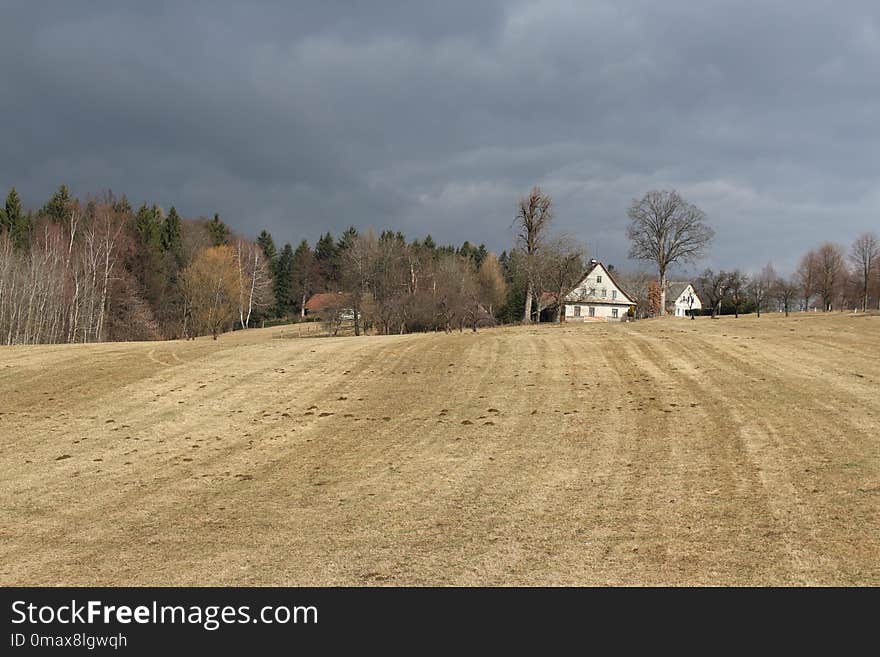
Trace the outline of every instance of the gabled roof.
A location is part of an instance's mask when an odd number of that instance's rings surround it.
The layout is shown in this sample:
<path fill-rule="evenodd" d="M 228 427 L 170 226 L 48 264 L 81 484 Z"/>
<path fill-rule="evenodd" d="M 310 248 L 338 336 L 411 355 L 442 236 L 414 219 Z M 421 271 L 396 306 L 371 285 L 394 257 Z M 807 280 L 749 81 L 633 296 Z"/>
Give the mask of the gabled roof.
<path fill-rule="evenodd" d="M 574 302 L 596 304 L 623 305 L 636 305 L 635 300 L 627 294 L 627 293 L 603 264 L 597 261 L 592 261 L 586 272 L 581 276 L 577 285 L 565 295 L 565 301 Z M 582 285 L 584 281 L 596 271 L 596 269 L 601 269 L 602 272 L 620 292 L 623 298 L 612 299 L 609 297 L 600 297 L 593 295 L 578 295 L 577 299 L 568 299 L 569 296 Z"/>
<path fill-rule="evenodd" d="M 692 283 L 686 281 L 684 282 L 669 282 L 667 286 L 667 303 L 673 303 L 679 299 L 679 298 Z M 695 289 L 693 295 L 699 299 Z"/>
<path fill-rule="evenodd" d="M 673 301 L 677 300 L 690 284 L 689 282 L 669 282 L 667 288 L 667 298 L 673 300 Z"/>

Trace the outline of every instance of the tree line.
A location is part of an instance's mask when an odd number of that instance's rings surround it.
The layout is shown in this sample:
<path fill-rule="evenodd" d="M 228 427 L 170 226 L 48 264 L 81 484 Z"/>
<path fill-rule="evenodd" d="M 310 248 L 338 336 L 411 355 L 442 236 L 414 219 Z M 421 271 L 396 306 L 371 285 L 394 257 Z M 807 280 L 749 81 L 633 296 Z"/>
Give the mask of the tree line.
<path fill-rule="evenodd" d="M 235 233 L 215 214 L 213 218 L 183 219 L 172 205 L 167 212 L 155 205 L 132 208 L 125 196 L 118 198 L 111 193 L 83 201 L 72 197 L 64 185 L 38 210 L 25 212 L 15 188 L 10 190 L 0 213 L 0 344 L 64 343 L 189 337 L 224 331 L 236 323 L 245 328 L 271 304 L 271 274 L 261 248 Z"/>
<path fill-rule="evenodd" d="M 868 232 L 858 237 L 848 248 L 832 242 L 825 242 L 803 254 L 795 271 L 789 276 L 778 275 L 772 264 L 768 263 L 761 271 L 750 274 L 740 270 L 726 271 L 705 270 L 696 280 L 696 287 L 704 301 L 704 311 L 714 316 L 723 313 L 736 314 L 774 310 L 788 313 L 795 310 L 802 311 L 863 310 L 880 309 L 880 241 L 874 233 Z"/>
<path fill-rule="evenodd" d="M 323 234 L 313 247 L 304 239 L 295 250 L 288 243 L 278 252 L 271 234 L 263 231 L 257 240 L 274 273 L 275 316 L 285 318 L 305 316 L 307 300 L 313 295 L 324 292 L 336 295 L 334 304 L 324 310 L 323 318 L 335 334 L 344 319 L 350 320 L 355 334 L 370 332 L 385 334 L 429 330 L 448 330 L 494 324 L 507 296 L 506 274 L 499 260 L 482 245 L 474 246 L 466 241 L 460 247 L 438 246 L 431 236 L 409 241 L 402 233 L 386 230 L 377 235 L 372 229 L 361 233 L 351 226 L 336 240 L 330 232 Z"/>
<path fill-rule="evenodd" d="M 361 233 L 351 227 L 337 238 L 327 232 L 312 246 L 304 239 L 295 249 L 287 242 L 279 251 L 267 230 L 252 241 L 233 232 L 218 216 L 186 219 L 172 206 L 167 211 L 154 204 L 133 208 L 125 196 L 117 197 L 110 192 L 94 198 L 76 199 L 63 184 L 40 209 L 25 211 L 14 187 L 0 209 L 0 344 L 61 343 L 186 338 L 261 325 L 267 321 L 303 319 L 307 299 L 319 292 L 334 292 L 341 301 L 328 320 L 338 328 L 342 318 L 352 315 L 355 332 L 391 333 L 424 330 L 448 330 L 494 324 L 505 310 L 511 273 L 484 245 L 439 246 L 430 236 L 409 242 L 401 232 Z"/>
<path fill-rule="evenodd" d="M 691 281 L 702 302 L 702 309 L 694 312 L 715 317 L 724 314 L 734 315 L 775 311 L 789 313 L 795 311 L 880 310 L 880 240 L 874 232 L 866 232 L 858 237 L 848 248 L 832 242 L 825 242 L 808 251 L 801 257 L 795 270 L 789 276 L 778 273 L 771 262 L 758 271 L 748 272 L 739 269 L 725 270 L 705 269 Z M 637 302 L 636 315 L 641 318 L 661 315 L 661 289 L 656 273 L 638 271 L 616 272 L 617 278 Z"/>
<path fill-rule="evenodd" d="M 21 344 L 182 338 L 247 328 L 270 321 L 295 321 L 305 318 L 308 300 L 315 294 L 330 293 L 321 316 L 333 334 L 345 323 L 357 334 L 465 329 L 502 323 L 562 320 L 563 296 L 581 280 L 587 264 L 587 249 L 571 235 L 552 233 L 553 201 L 538 186 L 518 200 L 512 226 L 515 243 L 497 257 L 482 245 L 438 246 L 430 235 L 409 241 L 401 232 L 347 229 L 336 238 L 328 231 L 313 246 L 306 240 L 277 248 L 272 235 L 264 230 L 254 241 L 237 234 L 217 215 L 189 219 L 153 204 L 134 209 L 126 198 L 107 193 L 95 198 L 76 199 L 63 184 L 39 210 L 25 211 L 14 187 L 0 207 L 0 344 Z M 827 242 L 806 253 L 792 276 L 779 276 L 769 264 L 757 273 L 705 270 L 693 281 L 707 314 L 847 308 L 877 308 L 880 303 L 880 243 L 874 233 L 865 233 L 847 248 Z M 669 268 L 703 257 L 714 235 L 702 212 L 673 191 L 652 191 L 633 201 L 629 211 L 630 257 L 652 263 L 655 272 L 610 270 L 637 304 L 636 316 L 663 315 Z"/>
<path fill-rule="evenodd" d="M 519 233 L 513 248 L 497 257 L 482 244 L 438 245 L 430 235 L 409 241 L 401 232 L 348 229 L 336 238 L 328 231 L 313 246 L 306 240 L 278 248 L 271 234 L 264 229 L 253 241 L 233 232 L 218 216 L 189 219 L 152 203 L 133 208 L 126 197 L 109 193 L 83 200 L 74 198 L 63 184 L 39 210 L 25 211 L 14 187 L 0 210 L 0 344 L 20 344 L 187 338 L 270 323 L 305 319 L 307 299 L 322 292 L 334 294 L 334 303 L 321 314 L 334 334 L 346 322 L 356 334 L 462 329 L 535 319 L 559 307 L 555 303 L 584 271 L 585 250 L 568 235 L 548 236 L 546 229 L 552 217 L 552 200 L 537 188 L 519 202 Z M 529 226 L 531 212 L 541 213 L 536 222 Z"/>
<path fill-rule="evenodd" d="M 702 313 L 715 317 L 723 313 L 738 314 L 776 310 L 789 314 L 793 310 L 880 309 L 880 242 L 874 232 L 866 232 L 859 236 L 848 249 L 834 242 L 825 242 L 803 255 L 795 272 L 788 276 L 778 275 L 771 262 L 757 272 L 705 270 L 692 281 L 703 304 Z M 631 244 L 630 257 L 652 263 L 658 275 L 642 271 L 617 274 L 629 293 L 637 301 L 636 314 L 643 317 L 665 314 L 669 268 L 675 264 L 693 263 L 704 255 L 715 234 L 701 210 L 686 201 L 674 191 L 651 191 L 632 203 L 628 213 L 630 221 L 627 232 Z"/>

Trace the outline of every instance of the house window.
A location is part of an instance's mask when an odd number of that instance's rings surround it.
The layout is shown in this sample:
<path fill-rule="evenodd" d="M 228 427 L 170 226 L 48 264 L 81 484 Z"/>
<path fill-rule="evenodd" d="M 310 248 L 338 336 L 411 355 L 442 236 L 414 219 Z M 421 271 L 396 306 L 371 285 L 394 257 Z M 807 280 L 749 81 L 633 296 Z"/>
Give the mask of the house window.
<path fill-rule="evenodd" d="M 618 318 L 618 310 L 617 308 L 613 308 L 612 311 L 612 318 Z"/>
<path fill-rule="evenodd" d="M 589 316 L 591 317 L 595 317 L 595 307 L 589 307 Z"/>
<path fill-rule="evenodd" d="M 607 293 L 607 289 L 605 288 L 603 288 L 601 292 L 601 297 L 606 297 Z"/>
<path fill-rule="evenodd" d="M 601 283 L 602 281 L 602 277 L 601 275 L 597 275 L 596 280 L 597 283 Z"/>
<path fill-rule="evenodd" d="M 612 299 L 616 299 L 617 297 L 617 290 L 612 290 Z"/>
<path fill-rule="evenodd" d="M 575 306 L 574 307 L 574 316 L 579 317 L 581 316 L 581 307 L 577 305 Z"/>
<path fill-rule="evenodd" d="M 595 296 L 596 292 L 596 288 L 595 287 L 591 287 L 589 292 L 590 296 Z"/>

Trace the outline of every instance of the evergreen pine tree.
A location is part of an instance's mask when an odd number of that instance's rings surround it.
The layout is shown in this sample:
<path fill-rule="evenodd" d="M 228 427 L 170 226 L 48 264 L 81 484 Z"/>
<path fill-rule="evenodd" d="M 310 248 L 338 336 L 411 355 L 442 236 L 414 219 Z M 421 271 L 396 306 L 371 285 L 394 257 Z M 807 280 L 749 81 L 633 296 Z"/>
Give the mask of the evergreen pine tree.
<path fill-rule="evenodd" d="M 3 215 L 3 224 L 11 239 L 15 248 L 23 249 L 29 245 L 31 228 L 33 222 L 30 213 L 25 214 L 22 209 L 21 200 L 15 188 L 11 187 L 6 199 Z"/>
<path fill-rule="evenodd" d="M 182 258 L 182 222 L 174 206 L 172 206 L 162 225 L 160 240 L 161 246 L 164 251 L 172 254 L 177 259 L 179 263 Z"/>
<path fill-rule="evenodd" d="M 162 225 L 155 206 L 149 209 L 145 203 L 139 209 L 135 216 L 135 231 L 140 244 L 154 250 L 158 251 L 161 247 L 161 235 Z"/>
<path fill-rule="evenodd" d="M 276 302 L 276 314 L 280 317 L 288 316 L 292 310 L 291 288 L 293 263 L 294 253 L 290 243 L 286 243 L 278 257 L 275 269 L 273 285 Z"/>
<path fill-rule="evenodd" d="M 33 224 L 33 217 L 31 212 L 20 215 L 17 221 L 11 225 L 10 231 L 10 235 L 13 245 L 17 249 L 24 250 L 28 248 L 30 244 L 31 235 Z"/>
<path fill-rule="evenodd" d="M 14 186 L 9 192 L 6 198 L 5 205 L 4 220 L 5 226 L 10 233 L 14 230 L 16 225 L 21 221 L 22 215 L 22 211 L 21 200 Z"/>
<path fill-rule="evenodd" d="M 499 265 L 500 265 L 505 276 L 505 280 L 510 281 L 512 272 L 511 273 L 511 268 L 510 257 L 505 249 L 501 254 L 498 259 Z"/>
<path fill-rule="evenodd" d="M 85 211 L 85 216 L 90 220 L 94 220 L 96 216 L 97 210 L 97 203 L 93 198 L 89 198 L 86 204 Z"/>
<path fill-rule="evenodd" d="M 226 224 L 219 219 L 219 215 L 215 212 L 213 219 L 207 223 L 207 230 L 213 247 L 229 244 L 230 230 Z"/>
<path fill-rule="evenodd" d="M 265 230 L 262 231 L 255 242 L 260 246 L 267 261 L 274 272 L 274 268 L 277 256 L 277 251 L 272 235 Z"/>
<path fill-rule="evenodd" d="M 314 250 L 316 263 L 323 281 L 323 289 L 330 291 L 335 291 L 339 284 L 340 272 L 338 258 L 338 252 L 336 244 L 331 233 L 328 232 L 319 238 Z"/>
<path fill-rule="evenodd" d="M 316 244 L 315 251 L 315 255 L 316 259 L 322 262 L 327 262 L 332 260 L 336 253 L 336 245 L 332 235 L 329 231 L 327 233 L 321 236 Z"/>
<path fill-rule="evenodd" d="M 358 231 L 354 226 L 350 226 L 347 230 L 342 233 L 337 243 L 337 256 L 341 254 L 344 251 L 352 246 L 358 236 Z"/>
<path fill-rule="evenodd" d="M 67 186 L 62 184 L 59 188 L 41 209 L 40 213 L 50 218 L 54 221 L 59 223 L 63 221 L 67 215 L 67 212 L 71 199 Z"/>
<path fill-rule="evenodd" d="M 121 198 L 114 202 L 113 206 L 115 211 L 119 213 L 127 214 L 132 212 L 132 208 L 125 194 L 123 194 Z"/>
<path fill-rule="evenodd" d="M 397 242 L 401 244 L 405 244 L 405 236 L 400 232 L 395 232 L 391 230 L 385 230 L 380 233 L 379 242 L 384 243 L 392 243 Z"/>
<path fill-rule="evenodd" d="M 488 255 L 488 252 L 484 244 L 480 244 L 476 249 L 473 249 L 472 254 L 476 267 L 479 268 L 482 264 L 485 259 Z"/>

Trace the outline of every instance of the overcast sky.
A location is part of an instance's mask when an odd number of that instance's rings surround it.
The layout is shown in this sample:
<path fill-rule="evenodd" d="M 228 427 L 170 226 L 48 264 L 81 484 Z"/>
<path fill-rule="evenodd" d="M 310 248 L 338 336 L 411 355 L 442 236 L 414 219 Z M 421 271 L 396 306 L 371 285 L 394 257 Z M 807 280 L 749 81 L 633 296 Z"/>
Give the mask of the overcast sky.
<path fill-rule="evenodd" d="M 80 196 L 110 188 L 136 203 L 151 200 L 191 216 L 216 212 L 236 229 L 252 236 L 267 227 L 280 244 L 354 226 L 398 229 L 413 237 L 431 233 L 439 242 L 483 242 L 496 251 L 509 247 L 517 197 L 539 183 L 555 200 L 557 230 L 574 234 L 604 261 L 627 267 L 626 210 L 632 198 L 652 189 L 674 188 L 705 211 L 718 234 L 704 266 L 758 268 L 768 260 L 787 270 L 803 250 L 828 237 L 849 244 L 861 231 L 880 229 L 880 2 L 738 1 L 695 0 L 491 2 L 460 1 L 160 2 L 0 0 L 0 187 L 17 186 L 28 206 L 37 207 L 63 182 Z"/>

